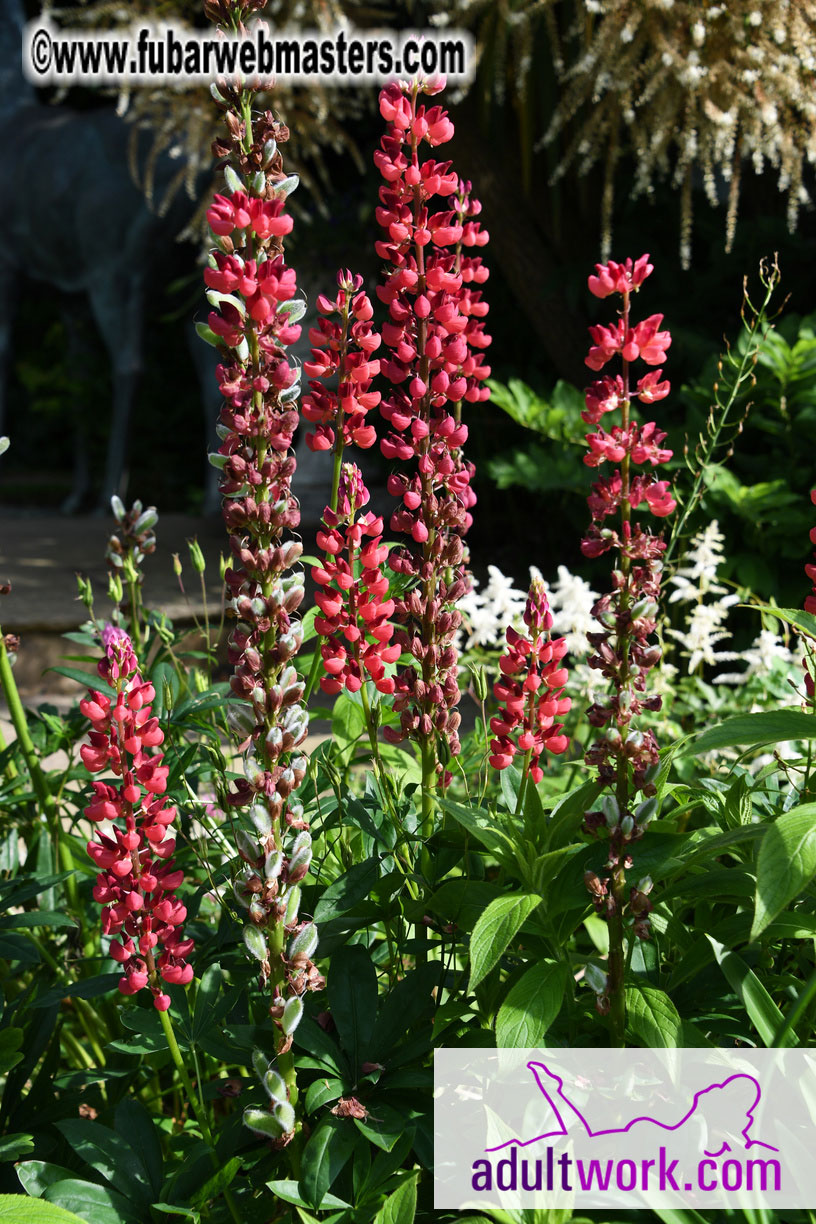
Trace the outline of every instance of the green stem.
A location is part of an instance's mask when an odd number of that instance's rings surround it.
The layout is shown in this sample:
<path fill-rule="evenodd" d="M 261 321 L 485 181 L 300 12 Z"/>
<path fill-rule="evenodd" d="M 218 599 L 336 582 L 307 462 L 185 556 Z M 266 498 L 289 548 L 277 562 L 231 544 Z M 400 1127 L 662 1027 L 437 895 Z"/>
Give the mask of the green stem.
<path fill-rule="evenodd" d="M 758 352 L 765 335 L 768 322 L 767 312 L 772 297 L 779 283 L 778 269 L 774 266 L 763 281 L 766 291 L 764 300 L 758 310 L 752 306 L 745 289 L 742 314 L 748 341 L 738 363 L 732 356 L 730 347 L 727 351 L 727 359 L 732 367 L 736 367 L 725 403 L 720 402 L 718 383 L 714 385 L 715 405 L 721 412 L 719 420 L 713 425 L 713 408 L 707 429 L 707 438 L 700 437 L 700 443 L 703 448 L 699 469 L 695 475 L 694 484 L 681 513 L 674 521 L 670 538 L 662 558 L 664 569 L 668 566 L 685 526 L 700 500 L 705 489 L 708 464 L 715 453 L 723 431 L 726 427 L 731 411 L 739 398 L 743 385 L 752 379 Z M 750 320 L 746 319 L 746 309 L 751 311 L 753 316 Z"/>
<path fill-rule="evenodd" d="M 141 654 L 142 646 L 140 622 L 141 620 L 141 609 L 138 588 L 138 582 L 134 579 L 128 581 L 130 599 L 131 613 L 131 635 L 133 642 L 135 652 L 138 658 Z"/>
<path fill-rule="evenodd" d="M 333 512 L 337 512 L 337 506 L 339 491 L 339 484 L 342 467 L 344 446 L 343 441 L 342 434 L 338 434 L 336 441 L 333 457 L 333 467 L 330 506 Z"/>
<path fill-rule="evenodd" d="M 61 841 L 58 808 L 40 764 L 38 756 L 29 732 L 25 713 L 13 673 L 2 631 L 0 627 L 0 686 L 3 690 L 16 736 L 25 760 L 41 814 L 48 828 L 56 853 L 56 858 L 64 870 L 72 873 L 65 882 L 70 905 L 79 914 L 78 896 L 72 857 L 68 847 Z"/>
<path fill-rule="evenodd" d="M 207 678 L 208 686 L 212 686 L 212 649 L 210 637 L 210 627 L 205 576 L 203 572 L 199 574 L 203 605 L 205 649 L 207 664 Z"/>
<path fill-rule="evenodd" d="M 189 1102 L 197 1119 L 203 1137 L 210 1150 L 211 1160 L 215 1170 L 220 1167 L 207 1115 L 202 1101 L 194 1090 L 176 1039 L 169 1010 L 158 1012 L 171 1058 L 177 1070 Z M 235 1224 L 242 1224 L 235 1202 L 228 1187 L 223 1192 L 225 1201 Z"/>
<path fill-rule="evenodd" d="M 6 766 L 5 775 L 9 782 L 14 782 L 19 776 L 16 766 L 13 760 L 9 760 Z M 4 752 L 8 746 L 1 728 L 0 731 L 0 753 Z"/>

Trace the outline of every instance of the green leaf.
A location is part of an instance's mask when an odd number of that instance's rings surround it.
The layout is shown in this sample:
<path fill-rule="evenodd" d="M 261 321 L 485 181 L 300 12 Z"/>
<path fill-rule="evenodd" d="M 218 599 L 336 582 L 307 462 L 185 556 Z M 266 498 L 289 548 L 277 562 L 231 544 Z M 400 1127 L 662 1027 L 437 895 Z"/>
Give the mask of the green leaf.
<path fill-rule="evenodd" d="M 377 1014 L 377 976 L 369 951 L 360 944 L 343 946 L 334 952 L 329 969 L 327 991 L 331 1015 L 335 1023 L 341 1045 L 346 1051 L 354 1075 L 360 1063 L 366 1060 Z"/>
<path fill-rule="evenodd" d="M 192 1032 L 195 1040 L 212 1025 L 215 1003 L 220 991 L 223 978 L 223 972 L 218 964 L 212 964 L 205 971 L 197 987 L 192 1025 Z"/>
<path fill-rule="evenodd" d="M 531 894 L 514 894 L 498 898 L 491 903 L 476 923 L 470 941 L 471 970 L 469 988 L 472 992 L 497 963 L 523 924 L 541 902 L 540 896 Z"/>
<path fill-rule="evenodd" d="M 496 822 L 486 810 L 469 807 L 440 796 L 438 800 L 440 806 L 471 834 L 491 853 L 501 860 L 503 855 L 510 856 L 509 862 L 514 862 L 514 849 L 512 841 L 497 827 Z"/>
<path fill-rule="evenodd" d="M 682 1021 L 671 999 L 661 990 L 649 985 L 639 984 L 625 988 L 628 1024 L 634 1034 L 643 1041 L 644 1046 L 656 1048 L 675 1048 L 682 1045 Z"/>
<path fill-rule="evenodd" d="M 9 1026 L 0 1030 L 0 1075 L 4 1074 L 22 1060 L 23 1055 L 20 1049 L 23 1037 L 23 1029 Z"/>
<path fill-rule="evenodd" d="M 70 927 L 76 929 L 77 925 L 76 921 L 67 915 L 57 911 L 35 910 L 6 916 L 0 920 L 0 929 L 6 930 L 11 929 L 36 928 L 41 926 L 48 927 L 63 928 Z"/>
<path fill-rule="evenodd" d="M 21 1195 L 1 1194 L 0 1199 L 0 1221 L 4 1221 L 8 1224 L 96 1224 L 96 1217 L 86 1220 L 59 1206 L 36 1199 L 27 1198 Z"/>
<path fill-rule="evenodd" d="M 112 692 L 110 686 L 100 677 L 96 671 L 84 671 L 80 669 L 61 666 L 46 668 L 46 672 L 52 672 L 57 675 L 63 676 L 74 681 L 79 684 L 85 689 L 97 690 L 104 693 Z"/>
<path fill-rule="evenodd" d="M 370 1044 L 368 1061 L 379 1061 L 386 1062 L 393 1057 L 393 1050 L 403 1035 L 408 1033 L 416 1037 L 426 1033 L 429 1045 L 432 1036 L 431 1019 L 434 1004 L 433 991 L 439 984 L 439 964 L 430 963 L 413 970 L 397 983 L 382 1001 Z"/>
<path fill-rule="evenodd" d="M 76 1213 L 85 1224 L 145 1224 L 146 1208 L 137 1208 L 125 1197 L 109 1187 L 72 1178 L 54 1183 L 46 1188 L 43 1199 Z"/>
<path fill-rule="evenodd" d="M 502 895 L 498 886 L 483 880 L 473 880 L 462 877 L 445 880 L 426 903 L 426 909 L 448 922 L 452 922 L 465 931 L 472 930 L 481 915 L 492 901 Z"/>
<path fill-rule="evenodd" d="M 209 1201 L 218 1197 L 233 1181 L 242 1166 L 241 1157 L 235 1156 L 217 1170 L 192 1197 L 190 1202 L 193 1207 L 204 1207 Z"/>
<path fill-rule="evenodd" d="M 0 1137 L 0 1162 L 15 1161 L 21 1157 L 29 1154 L 34 1148 L 34 1139 L 30 1134 L 15 1133 Z"/>
<path fill-rule="evenodd" d="M 302 1154 L 299 1187 L 307 1206 L 319 1208 L 331 1186 L 349 1158 L 357 1140 L 357 1133 L 348 1120 L 329 1116 L 320 1123 L 308 1140 Z"/>
<path fill-rule="evenodd" d="M 140 1162 L 147 1176 L 151 1199 L 159 1196 L 163 1182 L 163 1162 L 161 1142 L 159 1133 L 147 1109 L 137 1100 L 124 1098 L 116 1107 L 114 1118 L 116 1131 L 125 1141 L 133 1151 L 134 1155 Z"/>
<path fill-rule="evenodd" d="M 299 1206 L 306 1206 L 298 1186 L 298 1182 L 291 1180 L 273 1180 L 266 1183 L 267 1187 L 277 1197 L 288 1203 Z M 333 1208 L 349 1208 L 348 1203 L 332 1194 L 328 1193 L 324 1197 L 322 1204 L 324 1211 Z"/>
<path fill-rule="evenodd" d="M 65 1167 L 36 1160 L 30 1160 L 18 1165 L 16 1171 L 19 1179 L 27 1194 L 37 1198 L 41 1197 L 47 1187 L 56 1182 L 74 1178 L 75 1173 Z"/>
<path fill-rule="evenodd" d="M 710 728 L 698 737 L 690 740 L 677 755 L 682 756 L 692 752 L 696 755 L 728 747 L 740 746 L 751 747 L 790 740 L 805 740 L 816 739 L 816 717 L 795 708 L 736 716 Z"/>
<path fill-rule="evenodd" d="M 767 828 L 760 847 L 757 862 L 755 914 L 750 937 L 753 941 L 782 910 L 802 892 L 816 875 L 816 803 L 809 803 L 794 808 L 783 814 Z"/>
<path fill-rule="evenodd" d="M 310 1084 L 306 1092 L 304 1103 L 305 1110 L 309 1114 L 316 1112 L 320 1107 L 336 1100 L 343 1095 L 344 1087 L 342 1081 L 334 1077 L 326 1078 L 325 1077 L 316 1080 Z"/>
<path fill-rule="evenodd" d="M 376 1116 L 372 1115 L 365 1119 L 354 1119 L 354 1124 L 361 1133 L 374 1145 L 384 1151 L 389 1152 L 394 1148 L 404 1133 L 408 1121 L 403 1110 L 399 1110 L 379 1100 L 375 1112 Z"/>
<path fill-rule="evenodd" d="M 320 1069 L 342 1079 L 344 1070 L 343 1064 L 345 1060 L 337 1044 L 309 1015 L 305 1014 L 296 1028 L 293 1039 L 295 1045 L 306 1052 Z"/>
<path fill-rule="evenodd" d="M 417 1190 L 417 1182 L 418 1174 L 414 1173 L 404 1180 L 400 1185 L 385 1201 L 375 1217 L 374 1224 L 413 1224 L 416 1212 Z"/>
<path fill-rule="evenodd" d="M 751 1021 L 765 1046 L 772 1047 L 777 1033 L 785 1022 L 782 1014 L 761 982 L 741 958 L 714 939 L 711 935 L 706 935 L 713 949 L 715 958 L 727 980 L 741 1001 Z M 797 1040 L 791 1044 L 799 1044 Z"/>
<path fill-rule="evenodd" d="M 787 623 L 806 635 L 816 639 L 816 616 L 799 609 L 783 609 L 763 604 L 757 609 L 757 605 L 739 605 L 751 607 L 754 611 L 759 610 Z"/>
<path fill-rule="evenodd" d="M 540 1045 L 546 1033 L 555 1019 L 562 1004 L 566 982 L 566 970 L 564 964 L 544 961 L 533 966 L 513 985 L 499 1010 L 496 1020 L 497 1046 L 505 1048 L 533 1048 Z"/>
<path fill-rule="evenodd" d="M 75 1153 L 114 1187 L 136 1201 L 149 1204 L 156 1195 L 151 1185 L 151 1179 L 139 1154 L 125 1137 L 94 1121 L 83 1119 L 67 1119 L 56 1123 L 57 1128 L 63 1135 Z"/>
<path fill-rule="evenodd" d="M 315 908 L 314 919 L 318 924 L 328 921 L 346 913 L 361 901 L 368 897 L 379 876 L 379 862 L 376 856 L 354 865 L 324 890 Z"/>
<path fill-rule="evenodd" d="M 116 989 L 122 973 L 99 974 L 91 978 L 79 980 L 68 985 L 55 987 L 37 998 L 31 1005 L 35 1008 L 47 1007 L 59 1003 L 65 998 L 94 998 L 110 992 Z"/>

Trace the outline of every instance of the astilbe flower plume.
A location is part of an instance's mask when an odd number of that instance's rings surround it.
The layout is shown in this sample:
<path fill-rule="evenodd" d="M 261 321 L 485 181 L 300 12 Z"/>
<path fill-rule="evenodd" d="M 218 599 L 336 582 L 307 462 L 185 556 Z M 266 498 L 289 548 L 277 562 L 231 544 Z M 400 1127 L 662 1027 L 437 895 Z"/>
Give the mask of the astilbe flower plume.
<path fill-rule="evenodd" d="M 94 823 L 105 823 L 110 831 L 99 831 L 88 844 L 88 853 L 100 871 L 92 895 L 102 906 L 102 934 L 119 936 L 110 943 L 110 953 L 124 968 L 118 989 L 129 996 L 149 986 L 157 1009 L 166 1010 L 171 1004 L 159 981 L 185 985 L 193 979 L 193 967 L 186 962 L 194 943 L 181 932 L 187 911 L 174 892 L 183 881 L 183 872 L 174 868 L 172 857 L 176 843 L 170 831 L 177 809 L 164 799 L 169 771 L 160 753 L 152 751 L 163 743 L 164 735 L 150 707 L 155 698 L 153 684 L 142 680 L 130 638 L 123 630 L 108 625 L 101 636 L 105 653 L 97 668 L 100 676 L 109 685 L 109 691 L 91 690 L 79 707 L 94 728 L 79 753 L 88 772 L 110 771 L 121 780 L 117 785 L 99 781 L 93 783 L 94 797 L 83 813 Z"/>
<path fill-rule="evenodd" d="M 302 644 L 302 625 L 295 615 L 304 597 L 303 573 L 291 570 L 302 554 L 302 543 L 286 536 L 300 524 L 300 510 L 290 488 L 296 464 L 291 442 L 300 418 L 295 405 L 299 392 L 298 375 L 285 350 L 299 337 L 304 304 L 296 298 L 296 276 L 284 259 L 282 239 L 293 226 L 283 207 L 297 180 L 284 174 L 278 146 L 289 134 L 268 112 L 253 115 L 250 130 L 251 98 L 220 85 L 228 138 L 216 150 L 231 157 L 224 174 L 229 194 L 217 196 L 208 214 L 215 246 L 205 277 L 214 309 L 208 320 L 224 358 L 216 372 L 224 399 L 219 428 L 221 447 L 213 460 L 222 472 L 220 487 L 233 560 L 225 575 L 233 627 L 227 652 L 234 671 L 230 686 L 239 703 L 231 713 L 245 745 L 245 776 L 224 799 L 248 816 L 236 846 L 245 866 L 234 883 L 235 900 L 246 912 L 244 940 L 248 953 L 259 962 L 261 983 L 270 987 L 278 1065 L 286 1087 L 268 1131 L 281 1144 L 291 1139 L 297 1090 L 291 1053 L 292 1035 L 302 1015 L 302 993 L 325 985 L 311 960 L 318 941 L 315 923 L 299 919 L 300 887 L 311 862 L 311 837 L 295 792 L 306 774 L 307 759 L 299 750 L 307 734 L 308 718 L 303 702 L 304 688 L 291 662 Z"/>
<path fill-rule="evenodd" d="M 315 598 L 320 614 L 315 621 L 315 630 L 324 638 L 321 649 L 325 673 L 320 682 L 323 692 L 334 695 L 344 689 L 356 693 L 368 678 L 380 693 L 394 693 L 394 678 L 386 673 L 386 664 L 394 663 L 400 654 L 400 646 L 393 643 L 394 627 L 389 619 L 394 611 L 394 600 L 389 597 L 389 581 L 382 568 L 388 556 L 388 546 L 382 543 L 383 519 L 371 513 L 359 513 L 369 502 L 370 496 L 357 466 L 344 463 L 339 484 L 336 512 L 326 506 L 323 517 L 325 529 L 318 532 L 317 543 L 326 555 L 324 563 L 311 569 L 317 587 Z"/>
<path fill-rule="evenodd" d="M 307 446 L 314 451 L 337 449 L 341 454 L 344 447 L 352 444 L 362 449 L 369 449 L 376 442 L 376 428 L 366 420 L 368 412 L 380 403 L 381 393 L 370 389 L 372 380 L 380 371 L 380 360 L 371 356 L 381 345 L 381 336 L 372 328 L 373 308 L 370 300 L 362 289 L 362 278 L 347 270 L 337 273 L 338 292 L 333 299 L 321 294 L 316 301 L 320 317 L 309 333 L 313 359 L 304 363 L 304 371 L 310 379 L 310 394 L 303 397 L 302 416 L 317 427 L 306 435 Z M 337 380 L 336 390 L 323 385 L 335 376 Z"/>
<path fill-rule="evenodd" d="M 461 454 L 469 430 L 462 420 L 462 402 L 479 403 L 490 395 L 484 383 L 490 372 L 482 354 L 490 341 L 483 324 L 488 308 L 479 289 L 489 274 L 476 252 L 489 238 L 477 220 L 481 206 L 448 162 L 420 158 L 423 144 L 434 150 L 453 136 L 453 125 L 441 106 L 425 107 L 421 95 L 437 93 L 443 84 L 429 81 L 389 85 L 380 95 L 380 112 L 389 125 L 374 160 L 384 179 L 376 216 L 384 235 L 375 248 L 386 264 L 384 284 L 376 292 L 389 311 L 382 335 L 390 354 L 380 362 L 383 373 L 393 386 L 380 408 L 390 428 L 380 445 L 385 458 L 409 464 L 408 471 L 391 474 L 387 488 L 401 503 L 391 518 L 391 528 L 409 537 L 410 544 L 394 548 L 388 562 L 393 572 L 414 580 L 405 596 L 395 601 L 396 641 L 416 662 L 398 670 L 394 708 L 400 713 L 400 729 L 384 729 L 390 740 L 415 739 L 444 778 L 442 759 L 459 751 L 456 633 L 462 620 L 454 605 L 468 587 L 463 538 L 471 522 L 473 465 Z M 441 197 L 441 207 L 431 210 L 435 197 Z"/>
<path fill-rule="evenodd" d="M 562 695 L 568 672 L 561 664 L 567 649 L 565 638 L 551 639 L 550 632 L 553 622 L 543 582 L 534 580 L 530 587 L 523 618 L 530 633 L 522 634 L 509 625 L 506 630 L 507 649 L 498 662 L 501 676 L 494 686 L 494 693 L 500 704 L 499 712 L 491 720 L 490 726 L 495 735 L 491 745 L 490 764 L 499 771 L 507 768 L 519 753 L 525 761 L 525 774 L 537 785 L 545 776 L 540 761 L 546 751 L 559 755 L 567 749 L 568 739 L 554 720 L 570 710 L 571 699 Z"/>
<path fill-rule="evenodd" d="M 652 422 L 640 426 L 630 415 L 633 399 L 649 404 L 668 395 L 669 383 L 660 381 L 662 370 L 649 370 L 632 385 L 630 366 L 638 359 L 653 367 L 662 362 L 672 341 L 658 314 L 634 324 L 630 315 L 631 300 L 653 269 L 646 254 L 637 260 L 596 266 L 597 275 L 589 277 L 589 290 L 600 299 L 616 293 L 621 299 L 620 317 L 614 325 L 590 327 L 593 343 L 585 364 L 598 373 L 612 358 L 621 358 L 621 374 L 604 376 L 587 388 L 583 418 L 590 426 L 602 426 L 589 435 L 585 462 L 593 468 L 609 462 L 620 466 L 594 483 L 588 500 L 593 522 L 581 545 L 584 555 L 593 558 L 615 550 L 619 558 L 612 575 L 613 591 L 597 600 L 592 612 L 601 628 L 588 636 L 594 652 L 588 663 L 609 681 L 609 695 L 594 702 L 587 713 L 590 724 L 605 731 L 587 751 L 586 760 L 597 767 L 600 781 L 614 791 L 602 811 L 587 813 L 586 826 L 593 833 L 605 824 L 611 832 L 605 880 L 588 882 L 593 895 L 603 897 L 604 913 L 617 931 L 610 944 L 609 993 L 622 1009 L 622 927 L 625 905 L 625 866 L 630 859 L 628 846 L 640 837 L 654 812 L 652 775 L 658 761 L 658 748 L 652 729 L 640 729 L 634 721 L 645 710 L 658 711 L 662 698 L 647 690 L 648 674 L 662 656 L 659 646 L 651 639 L 655 631 L 665 542 L 646 525 L 632 522 L 632 511 L 640 509 L 662 519 L 676 508 L 667 480 L 659 480 L 654 470 L 673 454 L 662 446 L 666 434 Z M 647 903 L 640 904 L 634 929 L 639 936 L 648 935 Z M 613 427 L 602 428 L 603 419 L 619 413 Z M 647 800 L 635 809 L 633 801 L 640 791 Z M 622 1011 L 618 1010 L 615 1025 L 622 1028 Z M 603 1010 L 610 1002 L 602 995 L 600 1005 Z"/>

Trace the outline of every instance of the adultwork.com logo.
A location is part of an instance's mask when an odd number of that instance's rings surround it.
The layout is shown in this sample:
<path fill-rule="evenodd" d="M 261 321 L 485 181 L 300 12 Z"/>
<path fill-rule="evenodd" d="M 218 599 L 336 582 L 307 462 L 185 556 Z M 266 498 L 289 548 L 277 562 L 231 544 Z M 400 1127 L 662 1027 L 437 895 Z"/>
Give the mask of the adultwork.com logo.
<path fill-rule="evenodd" d="M 806 1051 L 642 1050 L 622 1051 L 575 1049 L 539 1051 L 437 1051 L 435 1062 L 435 1204 L 437 1208 L 504 1207 L 694 1207 L 749 1206 L 803 1207 L 816 1205 L 816 1179 L 812 1154 L 816 1100 L 816 1058 Z"/>

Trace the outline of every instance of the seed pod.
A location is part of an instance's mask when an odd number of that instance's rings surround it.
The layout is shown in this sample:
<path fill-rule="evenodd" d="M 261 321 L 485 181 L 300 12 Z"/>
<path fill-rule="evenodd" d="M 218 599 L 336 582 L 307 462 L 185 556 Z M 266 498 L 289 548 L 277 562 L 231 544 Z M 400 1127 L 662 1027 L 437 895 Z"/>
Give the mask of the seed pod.
<path fill-rule="evenodd" d="M 294 937 L 289 946 L 288 959 L 292 960 L 311 957 L 317 947 L 318 939 L 318 932 L 314 923 L 309 923 Z"/>
<path fill-rule="evenodd" d="M 292 996 L 285 1002 L 281 1023 L 285 1034 L 289 1036 L 295 1031 L 303 1015 L 303 1004 L 300 996 Z"/>
<path fill-rule="evenodd" d="M 295 1114 L 293 1106 L 287 1101 L 283 1101 L 278 1103 L 274 1108 L 273 1112 L 275 1120 L 281 1128 L 282 1133 L 287 1134 L 294 1129 L 295 1121 Z"/>
<path fill-rule="evenodd" d="M 267 946 L 263 935 L 257 926 L 249 924 L 244 926 L 242 934 L 245 947 L 249 954 L 259 961 L 263 962 L 267 960 Z"/>
<path fill-rule="evenodd" d="M 243 1113 L 243 1123 L 255 1133 L 266 1138 L 278 1138 L 286 1131 L 281 1122 L 272 1114 L 255 1107 L 246 1107 Z M 292 1116 L 294 1119 L 294 1113 L 292 1109 Z"/>
<path fill-rule="evenodd" d="M 290 887 L 286 896 L 286 909 L 284 919 L 284 923 L 287 927 L 297 921 L 301 896 L 301 890 L 296 884 L 294 887 Z"/>
<path fill-rule="evenodd" d="M 263 1080 L 271 1065 L 269 1060 L 263 1052 L 256 1048 L 252 1054 L 252 1061 L 254 1070 L 259 1079 Z"/>
<path fill-rule="evenodd" d="M 585 969 L 584 978 L 587 983 L 594 992 L 599 995 L 605 994 L 608 988 L 608 980 L 607 976 L 599 966 L 593 962 L 587 962 Z"/>
<path fill-rule="evenodd" d="M 278 1071 L 274 1067 L 270 1066 L 263 1076 L 263 1085 L 267 1093 L 274 1104 L 287 1100 L 287 1093 L 285 1081 Z"/>

